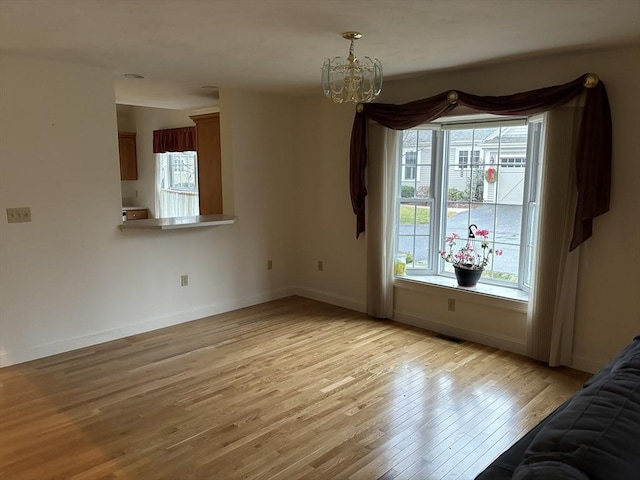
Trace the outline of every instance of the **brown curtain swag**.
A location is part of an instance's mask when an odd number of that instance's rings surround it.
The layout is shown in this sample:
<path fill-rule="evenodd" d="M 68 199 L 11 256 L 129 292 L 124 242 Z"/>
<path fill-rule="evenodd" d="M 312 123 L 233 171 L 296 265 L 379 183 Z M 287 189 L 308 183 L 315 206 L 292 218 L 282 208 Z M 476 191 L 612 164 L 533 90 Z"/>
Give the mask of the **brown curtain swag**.
<path fill-rule="evenodd" d="M 358 105 L 352 130 L 350 152 L 350 191 L 353 210 L 356 216 L 356 238 L 365 230 L 365 198 L 367 194 L 365 179 L 365 171 L 367 164 L 367 124 L 370 119 L 390 129 L 399 130 L 409 129 L 438 118 L 460 105 L 479 111 L 493 114 L 518 116 L 540 113 L 562 106 L 585 92 L 585 102 L 578 140 L 575 163 L 578 198 L 570 251 L 588 239 L 592 234 L 593 219 L 609 210 L 611 178 L 612 127 L 609 102 L 605 86 L 595 74 L 586 74 L 566 84 L 503 96 L 479 96 L 459 91 L 444 92 L 432 97 L 400 105 L 371 103 Z"/>
<path fill-rule="evenodd" d="M 157 130 L 153 131 L 153 152 L 156 153 L 175 152 L 192 151 L 196 151 L 197 147 L 196 130 L 195 126 L 187 127 L 169 129 Z"/>

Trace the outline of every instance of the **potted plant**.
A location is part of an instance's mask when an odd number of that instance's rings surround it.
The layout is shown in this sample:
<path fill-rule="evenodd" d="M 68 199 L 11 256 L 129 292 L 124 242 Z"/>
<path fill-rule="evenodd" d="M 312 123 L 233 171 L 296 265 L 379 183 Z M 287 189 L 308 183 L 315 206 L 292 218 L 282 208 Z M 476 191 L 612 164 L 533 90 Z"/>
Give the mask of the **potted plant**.
<path fill-rule="evenodd" d="M 443 250 L 439 252 L 441 257 L 447 262 L 453 264 L 456 277 L 459 286 L 467 287 L 471 287 L 475 286 L 483 273 L 484 267 L 488 265 L 492 254 L 498 256 L 502 254 L 502 250 L 498 249 L 494 250 L 489 247 L 488 237 L 490 231 L 483 229 L 477 229 L 476 225 L 469 225 L 469 237 L 462 247 L 456 250 L 457 240 L 461 239 L 457 233 L 453 233 L 451 236 L 446 238 L 445 242 L 448 246 L 448 250 Z M 479 237 L 480 249 L 476 247 L 476 238 Z"/>

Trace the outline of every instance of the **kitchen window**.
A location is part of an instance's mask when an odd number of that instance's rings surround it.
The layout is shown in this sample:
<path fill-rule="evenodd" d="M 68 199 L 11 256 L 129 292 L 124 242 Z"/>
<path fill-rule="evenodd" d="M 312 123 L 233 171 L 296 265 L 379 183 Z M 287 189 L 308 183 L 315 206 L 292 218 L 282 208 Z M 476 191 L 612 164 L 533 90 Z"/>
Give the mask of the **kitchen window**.
<path fill-rule="evenodd" d="M 199 209 L 198 174 L 197 155 L 196 151 L 186 151 L 184 152 L 168 152 L 156 154 L 157 169 L 156 202 L 156 208 L 159 218 L 190 216 L 199 215 Z"/>

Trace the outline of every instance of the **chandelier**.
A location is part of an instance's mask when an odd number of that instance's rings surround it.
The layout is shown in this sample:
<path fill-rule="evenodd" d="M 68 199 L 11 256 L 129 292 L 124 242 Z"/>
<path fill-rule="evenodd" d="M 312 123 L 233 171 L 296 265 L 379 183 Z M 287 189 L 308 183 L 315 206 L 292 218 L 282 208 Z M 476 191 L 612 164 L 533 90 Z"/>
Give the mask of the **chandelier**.
<path fill-rule="evenodd" d="M 367 57 L 360 59 L 354 56 L 354 41 L 363 37 L 359 32 L 346 32 L 341 35 L 350 42 L 349 56 L 345 59 L 341 57 L 336 57 L 325 60 L 322 69 L 322 86 L 325 96 L 332 99 L 336 103 L 350 102 L 355 103 L 366 103 L 374 101 L 380 93 L 382 85 L 382 66 L 380 60 Z"/>

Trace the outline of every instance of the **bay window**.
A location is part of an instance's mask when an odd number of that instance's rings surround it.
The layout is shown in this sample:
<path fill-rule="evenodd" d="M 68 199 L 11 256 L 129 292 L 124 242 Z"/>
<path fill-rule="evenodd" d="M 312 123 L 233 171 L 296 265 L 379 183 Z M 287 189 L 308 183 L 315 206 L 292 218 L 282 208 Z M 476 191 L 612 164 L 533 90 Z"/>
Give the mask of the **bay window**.
<path fill-rule="evenodd" d="M 400 132 L 402 136 L 398 153 L 399 183 L 397 191 L 396 254 L 406 262 L 405 274 L 415 278 L 430 276 L 453 276 L 453 267 L 441 259 L 438 252 L 445 249 L 445 239 L 456 232 L 465 241 L 470 224 L 489 231 L 489 247 L 503 252 L 501 256 L 494 256 L 485 268 L 481 282 L 527 290 L 531 284 L 531 267 L 536 235 L 541 143 L 543 139 L 543 117 L 514 119 L 486 115 L 480 118 L 467 117 L 425 125 Z M 410 164 L 417 174 L 410 178 L 406 173 L 408 152 L 415 161 Z"/>

